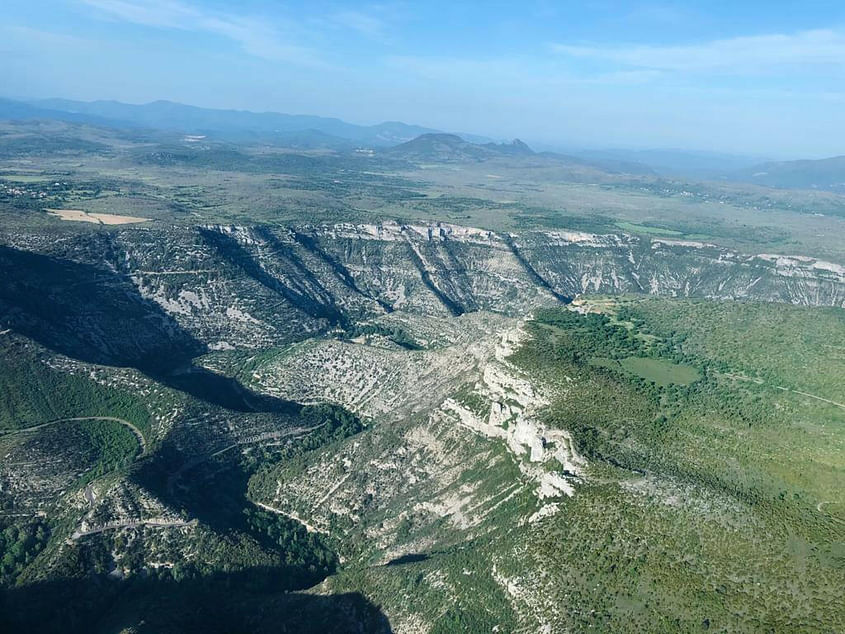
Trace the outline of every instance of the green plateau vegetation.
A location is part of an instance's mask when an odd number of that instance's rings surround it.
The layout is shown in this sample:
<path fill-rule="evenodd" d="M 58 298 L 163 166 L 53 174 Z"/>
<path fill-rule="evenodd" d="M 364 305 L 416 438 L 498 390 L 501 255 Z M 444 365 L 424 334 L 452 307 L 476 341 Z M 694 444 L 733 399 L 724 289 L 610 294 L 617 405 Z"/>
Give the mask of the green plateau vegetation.
<path fill-rule="evenodd" d="M 834 589 L 845 585 L 845 515 L 843 506 L 845 407 L 779 388 L 783 383 L 818 390 L 826 397 L 839 398 L 845 368 L 840 360 L 826 366 L 805 364 L 808 357 L 823 359 L 830 340 L 842 334 L 842 310 L 819 311 L 751 303 L 679 301 L 627 298 L 596 304 L 632 329 L 606 315 L 553 311 L 539 313 L 532 327 L 535 337 L 516 355 L 521 364 L 551 378 L 567 376 L 567 395 L 546 412 L 548 423 L 572 431 L 579 449 L 589 457 L 597 474 L 567 505 L 567 512 L 543 527 L 538 554 L 565 579 L 571 574 L 583 599 L 597 614 L 579 622 L 616 631 L 726 629 L 730 623 L 752 631 L 833 631 L 843 628 L 845 618 Z M 730 372 L 766 378 L 760 382 L 733 380 Z M 634 352 L 650 356 L 625 356 L 619 366 L 609 359 Z M 679 360 L 685 380 L 701 377 L 689 383 L 677 380 Z M 596 365 L 594 354 L 609 361 Z M 634 367 L 621 365 L 636 359 Z"/>
<path fill-rule="evenodd" d="M 711 359 L 736 381 L 751 380 L 822 394 L 835 401 L 845 402 L 845 354 L 845 312 L 841 309 L 818 308 L 811 311 L 796 306 L 780 305 L 774 308 L 766 304 L 750 302 L 727 304 L 698 300 L 671 302 L 640 299 L 635 302 L 620 302 L 618 313 L 619 319 L 627 319 L 639 324 L 647 324 L 650 331 L 675 342 L 685 353 Z"/>
<path fill-rule="evenodd" d="M 602 408 L 601 388 L 626 397 L 615 398 L 603 415 L 583 415 L 580 407 L 549 411 L 565 429 L 570 421 L 582 430 L 582 449 L 600 456 L 603 450 L 620 459 L 634 447 L 646 452 L 641 458 L 663 462 L 675 470 L 687 469 L 672 454 L 719 477 L 720 486 L 757 496 L 760 485 L 780 499 L 782 481 L 763 472 L 768 468 L 789 469 L 772 455 L 799 446 L 805 458 L 817 454 L 811 464 L 795 464 L 788 498 L 813 495 L 817 504 L 835 491 L 823 486 L 842 474 L 834 456 L 822 458 L 834 448 L 821 439 L 841 421 L 845 408 L 832 402 L 841 397 L 841 376 L 845 376 L 843 361 L 824 354 L 828 345 L 842 330 L 842 310 L 811 310 L 754 303 L 626 298 L 613 302 L 616 319 L 630 318 L 636 325 L 632 330 L 602 314 L 579 315 L 570 311 L 539 312 L 533 329 L 537 336 L 517 355 L 521 362 L 544 372 L 587 374 L 583 396 L 575 392 L 579 405 Z M 678 364 L 687 379 L 696 371 L 702 378 L 687 384 L 676 380 L 662 384 L 638 368 L 643 361 L 655 361 L 663 372 L 677 372 Z M 595 357 L 613 358 L 623 356 L 622 362 L 637 359 L 637 373 L 620 364 L 620 368 L 594 365 Z M 748 462 L 749 472 L 725 471 L 726 456 L 741 460 L 733 453 L 742 446 L 741 464 Z M 700 328 L 696 309 L 703 303 L 708 309 L 707 328 Z M 806 358 L 815 354 L 829 362 L 808 367 Z M 794 490 L 797 482 L 815 482 L 814 490 Z M 782 388 L 785 384 L 808 390 L 807 394 Z M 616 427 L 605 417 L 627 422 Z M 775 356 L 764 352 L 776 346 L 779 351 Z M 731 477 L 754 486 L 747 489 Z M 612 415 L 612 407 L 620 407 L 620 413 Z M 757 380 L 741 380 L 745 377 L 762 377 Z M 641 340 L 640 333 L 654 337 Z M 813 477 L 805 470 L 816 469 Z M 743 332 L 741 344 L 736 333 Z"/>

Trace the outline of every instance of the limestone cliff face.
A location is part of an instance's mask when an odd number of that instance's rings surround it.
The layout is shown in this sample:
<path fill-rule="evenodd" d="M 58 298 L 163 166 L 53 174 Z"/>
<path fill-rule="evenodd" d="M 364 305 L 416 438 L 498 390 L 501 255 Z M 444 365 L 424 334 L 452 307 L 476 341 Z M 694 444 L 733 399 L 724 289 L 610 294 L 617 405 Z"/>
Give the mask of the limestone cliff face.
<path fill-rule="evenodd" d="M 745 255 L 710 244 L 688 241 L 552 232 L 539 232 L 517 237 L 515 243 L 525 258 L 551 286 L 563 293 L 615 293 L 628 292 L 722 299 L 749 299 L 809 305 L 845 306 L 845 267 L 803 256 Z"/>
<path fill-rule="evenodd" d="M 684 241 L 560 231 L 534 231 L 511 235 L 452 225 L 405 225 L 389 223 L 374 225 L 344 224 L 280 228 L 219 226 L 127 229 L 113 234 L 82 234 L 56 241 L 43 235 L 19 236 L 7 240 L 12 246 L 103 268 L 118 280 L 129 281 L 143 298 L 152 302 L 180 327 L 212 348 L 255 347 L 285 343 L 396 311 L 429 317 L 454 316 L 482 310 L 514 316 L 524 314 L 538 305 L 566 301 L 581 293 L 641 293 L 726 299 L 739 298 L 810 305 L 845 306 L 845 267 L 805 256 L 745 255 L 714 245 Z"/>

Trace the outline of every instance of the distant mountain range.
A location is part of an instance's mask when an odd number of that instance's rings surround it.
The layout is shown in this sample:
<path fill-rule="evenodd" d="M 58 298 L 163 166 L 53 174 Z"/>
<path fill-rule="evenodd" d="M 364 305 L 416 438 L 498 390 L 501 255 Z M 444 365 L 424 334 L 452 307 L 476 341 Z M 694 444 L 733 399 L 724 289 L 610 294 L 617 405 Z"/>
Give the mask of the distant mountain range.
<path fill-rule="evenodd" d="M 803 160 L 779 162 L 770 162 L 757 165 L 733 174 L 728 177 L 732 180 L 742 179 L 742 181 L 772 187 L 795 189 L 820 189 L 845 194 L 845 155 L 830 158 L 815 160 Z"/>
<path fill-rule="evenodd" d="M 573 152 L 578 158 L 593 160 L 603 165 L 614 160 L 623 161 L 629 168 L 624 170 L 633 173 L 629 166 L 635 164 L 646 165 L 659 175 L 669 177 L 757 184 L 762 186 L 787 189 L 816 189 L 845 194 L 845 156 L 815 160 L 767 161 L 757 157 L 718 153 L 667 149 L 663 150 L 586 150 Z"/>
<path fill-rule="evenodd" d="M 845 156 L 816 160 L 766 162 L 757 157 L 682 150 L 580 150 L 566 153 L 535 152 L 523 142 L 493 143 L 490 138 L 463 134 L 449 134 L 429 128 L 393 121 L 370 126 L 357 125 L 335 118 L 277 113 L 211 109 L 164 101 L 135 105 L 112 101 L 85 102 L 62 99 L 27 101 L 0 98 L 0 120 L 54 120 L 129 130 L 149 130 L 189 135 L 206 135 L 216 140 L 243 143 L 266 143 L 299 149 L 350 150 L 363 147 L 376 149 L 388 156 L 416 162 L 455 162 L 482 161 L 500 157 L 530 157 L 593 167 L 609 172 L 746 183 L 779 188 L 814 189 L 845 193 Z"/>
<path fill-rule="evenodd" d="M 617 161 L 629 164 L 635 163 L 647 166 L 662 176 L 709 179 L 757 165 L 767 159 L 760 157 L 701 151 L 676 149 L 648 149 L 638 150 L 616 149 L 605 149 L 603 150 L 572 150 L 572 154 L 587 159 L 601 161 Z"/>
<path fill-rule="evenodd" d="M 0 119 L 51 119 L 119 128 L 159 130 L 201 135 L 212 135 L 218 139 L 239 142 L 270 142 L 304 148 L 321 148 L 344 149 L 361 146 L 376 147 L 390 147 L 407 141 L 424 134 L 439 132 L 432 129 L 400 122 L 386 122 L 371 126 L 356 125 L 339 119 L 307 115 L 293 115 L 270 112 L 258 113 L 247 111 L 209 109 L 166 101 L 158 101 L 141 105 L 134 105 L 111 101 L 84 102 L 61 99 L 48 99 L 28 102 L 0 99 Z M 470 140 L 490 141 L 483 137 L 471 137 Z"/>

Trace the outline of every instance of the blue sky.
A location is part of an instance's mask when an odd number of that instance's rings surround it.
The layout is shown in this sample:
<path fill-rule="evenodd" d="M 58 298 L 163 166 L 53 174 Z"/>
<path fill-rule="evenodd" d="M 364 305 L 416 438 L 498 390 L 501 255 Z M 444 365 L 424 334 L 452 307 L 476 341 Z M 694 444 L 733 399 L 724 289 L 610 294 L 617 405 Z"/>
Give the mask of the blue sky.
<path fill-rule="evenodd" d="M 569 147 L 690 148 L 783 157 L 845 154 L 845 2 L 718 2 L 554 2 L 547 0 L 464 2 L 307 2 L 162 0 L 4 0 L 0 32 L 0 68 L 5 96 L 110 99 L 136 103 L 165 99 L 205 106 L 336 116 L 357 123 L 397 120 L 446 129 Z"/>

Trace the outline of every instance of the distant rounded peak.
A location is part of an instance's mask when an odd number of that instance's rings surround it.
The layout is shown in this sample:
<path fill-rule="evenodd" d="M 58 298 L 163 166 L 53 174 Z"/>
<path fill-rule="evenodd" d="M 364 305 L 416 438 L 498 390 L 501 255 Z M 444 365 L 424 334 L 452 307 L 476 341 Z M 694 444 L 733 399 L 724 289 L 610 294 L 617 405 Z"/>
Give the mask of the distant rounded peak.
<path fill-rule="evenodd" d="M 176 102 L 168 100 L 155 100 L 141 105 L 140 107 L 153 107 L 182 108 L 197 108 L 194 106 L 190 106 L 186 105 Z M 119 102 L 112 102 L 115 104 L 122 105 L 126 105 Z"/>
<path fill-rule="evenodd" d="M 416 140 L 426 140 L 455 143 L 466 143 L 466 141 L 456 134 L 448 133 L 425 133 L 416 137 Z"/>

